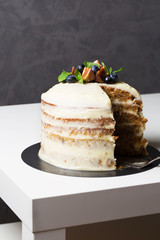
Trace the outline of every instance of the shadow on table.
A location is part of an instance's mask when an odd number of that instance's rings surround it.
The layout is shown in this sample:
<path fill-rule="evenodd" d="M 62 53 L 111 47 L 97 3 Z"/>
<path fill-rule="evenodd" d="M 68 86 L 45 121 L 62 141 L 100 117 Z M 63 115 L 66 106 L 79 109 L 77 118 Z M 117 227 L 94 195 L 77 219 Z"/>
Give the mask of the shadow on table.
<path fill-rule="evenodd" d="M 15 214 L 1 198 L 0 199 L 0 224 L 15 222 L 21 221 L 20 220 Z"/>
<path fill-rule="evenodd" d="M 97 223 L 79 226 L 71 227 L 67 229 L 67 239 L 74 240 L 82 240 L 80 239 L 87 240 L 107 240 L 105 239 L 114 240 L 155 240 L 160 239 L 159 225 L 160 219 L 160 214 L 153 214 L 155 215 L 150 215 L 138 217 L 124 219 L 108 221 L 108 222 Z"/>

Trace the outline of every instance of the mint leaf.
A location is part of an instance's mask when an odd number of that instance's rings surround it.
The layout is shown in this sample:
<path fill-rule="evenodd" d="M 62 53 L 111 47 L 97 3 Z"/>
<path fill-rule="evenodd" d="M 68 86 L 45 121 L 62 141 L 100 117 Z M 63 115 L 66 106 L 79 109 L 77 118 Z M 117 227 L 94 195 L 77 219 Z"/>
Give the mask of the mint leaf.
<path fill-rule="evenodd" d="M 123 67 L 122 67 L 119 69 L 112 72 L 114 73 L 119 72 L 123 70 Z"/>
<path fill-rule="evenodd" d="M 100 67 L 99 64 L 91 62 L 85 61 L 84 62 L 84 66 L 90 68 L 95 65 L 99 67 Z"/>
<path fill-rule="evenodd" d="M 71 74 L 71 72 L 69 73 L 63 70 L 63 71 L 58 77 L 58 81 L 61 82 L 66 79 L 67 76 Z"/>
<path fill-rule="evenodd" d="M 105 69 L 107 73 L 108 75 L 109 73 L 109 72 L 105 64 L 103 63 L 105 62 L 101 62 L 102 65 Z"/>
<path fill-rule="evenodd" d="M 75 70 L 74 74 L 79 83 L 82 83 L 83 85 L 83 78 L 80 72 L 76 69 Z"/>
<path fill-rule="evenodd" d="M 112 67 L 110 67 L 109 70 L 109 74 L 113 73 L 112 72 Z"/>

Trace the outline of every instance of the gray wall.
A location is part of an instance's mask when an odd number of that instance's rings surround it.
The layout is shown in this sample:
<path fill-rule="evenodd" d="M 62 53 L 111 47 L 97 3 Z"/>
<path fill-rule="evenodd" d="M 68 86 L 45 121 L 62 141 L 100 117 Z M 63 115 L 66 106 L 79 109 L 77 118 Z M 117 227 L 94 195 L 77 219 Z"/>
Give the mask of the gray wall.
<path fill-rule="evenodd" d="M 124 71 L 119 74 L 120 79 L 132 85 L 142 93 L 160 92 L 160 1 L 158 0 L 93 0 L 78 0 L 6 0 L 0 0 L 0 105 L 39 102 L 41 93 L 45 91 L 57 82 L 57 77 L 61 72 L 64 69 L 69 71 L 72 65 L 76 65 L 86 60 L 91 60 L 99 59 L 105 62 L 107 66 L 111 65 L 114 68 L 124 67 Z"/>

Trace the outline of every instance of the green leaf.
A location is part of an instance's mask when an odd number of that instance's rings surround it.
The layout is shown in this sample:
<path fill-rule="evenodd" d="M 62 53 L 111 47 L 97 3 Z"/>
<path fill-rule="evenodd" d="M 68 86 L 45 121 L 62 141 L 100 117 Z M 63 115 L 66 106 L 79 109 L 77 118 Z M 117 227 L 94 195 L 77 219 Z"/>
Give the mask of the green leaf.
<path fill-rule="evenodd" d="M 83 85 L 83 78 L 80 72 L 76 69 L 75 70 L 74 74 L 79 83 L 82 83 Z"/>
<path fill-rule="evenodd" d="M 100 67 L 99 64 L 91 62 L 85 61 L 84 62 L 84 66 L 90 68 L 95 65 L 99 67 Z"/>
<path fill-rule="evenodd" d="M 105 62 L 101 62 L 102 65 L 105 69 L 107 73 L 108 75 L 109 73 L 109 72 L 105 64 L 103 63 Z"/>
<path fill-rule="evenodd" d="M 122 67 L 119 69 L 112 72 L 114 73 L 119 72 L 123 70 L 123 67 Z"/>
<path fill-rule="evenodd" d="M 109 74 L 113 73 L 112 72 L 112 67 L 110 67 L 109 70 Z"/>
<path fill-rule="evenodd" d="M 71 72 L 69 73 L 63 70 L 63 71 L 58 77 L 58 81 L 61 82 L 67 78 L 67 76 L 71 74 Z"/>

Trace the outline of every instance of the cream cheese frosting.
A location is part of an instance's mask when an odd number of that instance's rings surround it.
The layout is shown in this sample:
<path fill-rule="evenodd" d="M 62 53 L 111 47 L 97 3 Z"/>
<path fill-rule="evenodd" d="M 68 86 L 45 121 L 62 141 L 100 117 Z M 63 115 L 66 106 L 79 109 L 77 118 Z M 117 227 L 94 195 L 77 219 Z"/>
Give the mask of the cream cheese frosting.
<path fill-rule="evenodd" d="M 111 102 L 109 98 L 99 86 L 98 83 L 83 84 L 77 83 L 64 83 L 66 84 L 61 83 L 57 84 L 51 88 L 45 93 L 43 93 L 41 99 L 48 103 L 67 108 L 67 107 L 72 108 L 70 107 L 81 108 L 100 108 L 104 109 L 112 107 L 111 106 Z"/>
<path fill-rule="evenodd" d="M 45 148 L 45 152 L 41 149 L 39 153 L 39 157 L 45 161 L 56 166 L 63 168 L 78 170 L 97 171 L 114 170 L 115 168 L 114 150 L 115 144 L 104 142 L 106 141 L 100 142 L 102 141 L 91 142 L 90 144 L 90 148 L 88 148 L 88 142 L 86 142 L 80 141 L 79 143 L 73 142 L 75 143 L 67 142 L 65 145 L 63 142 L 50 139 L 49 139 L 45 137 L 43 141 L 43 148 Z"/>

